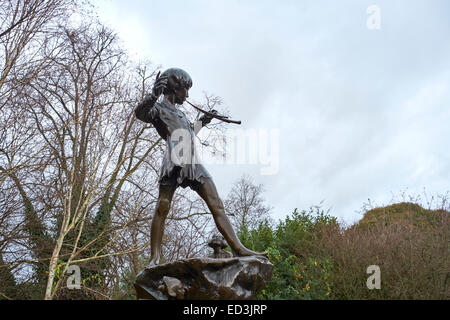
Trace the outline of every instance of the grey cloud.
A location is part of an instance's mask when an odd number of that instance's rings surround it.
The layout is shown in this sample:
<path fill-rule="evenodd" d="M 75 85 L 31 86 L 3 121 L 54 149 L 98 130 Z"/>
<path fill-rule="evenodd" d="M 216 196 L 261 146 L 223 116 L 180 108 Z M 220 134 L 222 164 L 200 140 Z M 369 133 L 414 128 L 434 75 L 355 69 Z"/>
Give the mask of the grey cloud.
<path fill-rule="evenodd" d="M 279 219 L 296 208 L 306 208 L 323 200 L 334 209 L 332 213 L 348 221 L 360 218 L 355 212 L 369 198 L 389 201 L 392 193 L 407 188 L 417 190 L 429 186 L 431 191 L 445 193 L 449 188 L 450 92 L 450 22 L 448 15 L 450 4 L 446 1 L 379 1 L 375 3 L 381 8 L 381 30 L 368 30 L 366 26 L 366 9 L 373 1 L 257 1 L 129 2 L 113 1 L 107 4 L 112 8 L 107 15 L 113 21 L 132 19 L 146 36 L 133 44 L 145 56 L 166 67 L 176 65 L 188 69 L 194 79 L 191 97 L 200 99 L 203 89 L 222 97 L 232 116 L 243 121 L 243 128 L 280 128 L 280 171 L 276 176 L 260 177 L 258 168 L 248 166 L 208 167 L 223 195 L 242 173 L 250 171 L 258 182 L 265 182 L 267 196 Z M 118 32 L 125 41 L 132 36 Z"/>

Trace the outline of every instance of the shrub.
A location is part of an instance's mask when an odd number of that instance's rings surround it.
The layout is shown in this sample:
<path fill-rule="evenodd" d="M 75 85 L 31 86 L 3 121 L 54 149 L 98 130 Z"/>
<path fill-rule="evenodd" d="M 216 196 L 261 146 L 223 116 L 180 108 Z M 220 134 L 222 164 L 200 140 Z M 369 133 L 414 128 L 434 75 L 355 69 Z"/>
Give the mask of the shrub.
<path fill-rule="evenodd" d="M 444 210 L 427 210 L 416 204 L 410 203 L 398 203 L 390 206 L 369 210 L 357 224 L 345 229 L 338 224 L 335 219 L 316 206 L 308 211 L 295 211 L 274 227 L 265 221 L 255 230 L 242 229 L 239 235 L 243 244 L 254 250 L 261 251 L 267 250 L 274 267 L 273 277 L 258 297 L 263 299 L 450 299 L 449 252 L 448 248 L 450 228 L 449 221 L 449 212 Z M 381 289 L 368 290 L 366 283 L 369 276 L 366 272 L 369 265 L 379 265 L 381 272 Z"/>
<path fill-rule="evenodd" d="M 332 267 L 331 260 L 325 257 L 321 257 L 308 254 L 314 251 L 310 249 L 302 254 L 298 254 L 298 247 L 310 248 L 314 247 L 318 232 L 326 225 L 335 223 L 335 219 L 317 208 L 312 208 L 309 212 L 305 211 L 299 212 L 295 210 L 292 215 L 287 217 L 274 228 L 267 222 L 262 222 L 256 230 L 249 230 L 244 227 L 239 234 L 244 245 L 254 250 L 260 251 L 268 250 L 269 260 L 275 265 L 272 277 L 265 289 L 258 295 L 260 299 L 329 299 L 331 292 L 330 274 Z"/>
<path fill-rule="evenodd" d="M 426 210 L 417 204 L 407 203 L 398 203 L 390 206 L 369 210 L 358 223 L 341 232 L 330 232 L 322 238 L 321 245 L 324 251 L 328 252 L 334 263 L 334 271 L 332 275 L 333 288 L 332 295 L 334 299 L 446 299 L 450 297 L 448 284 L 450 275 L 448 270 L 449 256 L 448 244 L 449 240 L 449 216 L 447 211 L 441 210 Z M 366 286 L 367 277 L 366 270 L 369 265 L 379 265 L 381 272 L 381 290 L 368 290 Z"/>

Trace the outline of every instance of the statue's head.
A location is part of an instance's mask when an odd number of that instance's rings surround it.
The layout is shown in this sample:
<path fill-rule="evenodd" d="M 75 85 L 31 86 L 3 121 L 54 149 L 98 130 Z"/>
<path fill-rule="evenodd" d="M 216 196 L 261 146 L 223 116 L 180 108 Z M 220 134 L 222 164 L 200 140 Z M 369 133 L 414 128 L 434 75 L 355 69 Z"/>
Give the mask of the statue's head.
<path fill-rule="evenodd" d="M 192 80 L 189 74 L 185 71 L 181 69 L 177 68 L 170 68 L 163 72 L 160 77 L 165 76 L 169 79 L 168 80 L 167 85 L 163 93 L 165 95 L 173 95 L 175 103 L 182 104 L 188 96 L 188 91 L 192 86 Z"/>

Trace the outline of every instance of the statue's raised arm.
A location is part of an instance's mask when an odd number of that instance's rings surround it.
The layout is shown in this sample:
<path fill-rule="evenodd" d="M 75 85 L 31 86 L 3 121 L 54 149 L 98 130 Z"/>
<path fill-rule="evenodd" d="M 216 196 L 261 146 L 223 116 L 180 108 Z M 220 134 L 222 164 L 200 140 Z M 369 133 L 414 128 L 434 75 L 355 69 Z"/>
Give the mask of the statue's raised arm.
<path fill-rule="evenodd" d="M 158 72 L 152 91 L 152 93 L 146 96 L 143 101 L 139 103 L 135 110 L 135 114 L 138 119 L 145 122 L 150 122 L 148 119 L 148 114 L 150 110 L 154 105 L 160 96 L 164 91 L 167 87 L 168 82 L 168 78 L 166 75 L 160 76 L 160 72 Z"/>

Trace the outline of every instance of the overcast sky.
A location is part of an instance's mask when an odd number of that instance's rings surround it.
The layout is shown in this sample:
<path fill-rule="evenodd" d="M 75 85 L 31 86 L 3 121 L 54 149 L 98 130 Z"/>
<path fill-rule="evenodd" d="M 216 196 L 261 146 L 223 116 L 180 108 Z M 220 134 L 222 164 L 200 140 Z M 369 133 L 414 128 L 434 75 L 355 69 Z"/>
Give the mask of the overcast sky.
<path fill-rule="evenodd" d="M 189 94 L 193 100 L 201 100 L 202 90 L 220 96 L 233 118 L 242 120 L 241 129 L 278 129 L 280 134 L 279 172 L 272 175 L 261 175 L 259 165 L 205 165 L 215 181 L 221 196 L 225 197 L 233 183 L 244 173 L 250 174 L 256 182 L 265 184 L 267 202 L 274 207 L 273 215 L 277 220 L 291 213 L 294 208 L 305 209 L 325 199 L 324 207 L 331 208 L 331 214 L 350 224 L 362 217 L 357 212 L 368 198 L 376 204 L 386 204 L 403 191 L 412 195 L 421 194 L 424 188 L 428 194 L 445 194 L 450 188 L 450 1 L 333 1 L 234 1 L 228 0 L 176 1 L 99 0 L 95 2 L 102 21 L 116 30 L 133 57 L 140 59 L 149 59 L 163 68 L 178 67 L 187 70 L 195 82 Z M 380 29 L 368 29 L 367 20 L 374 15 L 366 13 L 369 5 L 376 5 L 380 13 Z"/>

